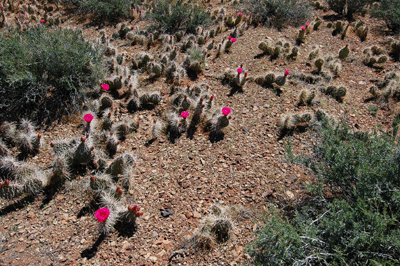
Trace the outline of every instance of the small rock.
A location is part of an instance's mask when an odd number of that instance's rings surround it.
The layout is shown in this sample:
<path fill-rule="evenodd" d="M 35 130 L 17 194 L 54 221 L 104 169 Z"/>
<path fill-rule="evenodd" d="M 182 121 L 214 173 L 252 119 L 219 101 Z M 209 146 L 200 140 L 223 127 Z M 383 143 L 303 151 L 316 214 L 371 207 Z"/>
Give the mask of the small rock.
<path fill-rule="evenodd" d="M 151 261 L 154 263 L 157 261 L 157 257 L 153 256 L 150 256 L 149 259 Z"/>
<path fill-rule="evenodd" d="M 200 219 L 202 216 L 201 214 L 197 212 L 193 212 L 193 217 L 196 218 Z"/>
<path fill-rule="evenodd" d="M 162 236 L 158 238 L 154 244 L 156 245 L 160 245 L 164 242 L 164 238 Z"/>
<path fill-rule="evenodd" d="M 174 214 L 174 211 L 170 209 L 164 209 L 166 210 L 161 210 L 161 215 L 164 217 L 169 217 L 169 216 Z"/>
<path fill-rule="evenodd" d="M 294 197 L 294 194 L 290 191 L 286 191 L 285 194 L 291 199 L 295 198 Z"/>

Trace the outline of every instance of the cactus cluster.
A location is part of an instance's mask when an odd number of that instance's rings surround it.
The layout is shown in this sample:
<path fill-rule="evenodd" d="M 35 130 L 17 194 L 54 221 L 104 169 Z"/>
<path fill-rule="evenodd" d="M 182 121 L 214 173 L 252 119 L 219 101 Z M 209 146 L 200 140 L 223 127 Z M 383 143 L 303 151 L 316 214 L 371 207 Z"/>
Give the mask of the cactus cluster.
<path fill-rule="evenodd" d="M 306 89 L 301 90 L 298 101 L 298 106 L 311 106 L 313 101 L 315 97 L 315 91 L 304 88 Z"/>
<path fill-rule="evenodd" d="M 344 98 L 347 94 L 347 88 L 343 86 L 338 86 L 330 85 L 325 88 L 321 88 L 321 92 L 332 97 L 338 101 L 341 102 L 343 102 Z"/>
<path fill-rule="evenodd" d="M 35 195 L 39 193 L 47 183 L 47 179 L 45 174 L 31 165 L 25 162 L 21 162 L 17 161 L 14 157 L 10 156 L 2 156 L 0 159 L 0 197 L 3 198 L 10 199 L 21 196 L 23 194 Z"/>
<path fill-rule="evenodd" d="M 234 17 L 230 15 L 231 16 L 227 16 L 224 18 L 225 24 L 225 25 L 231 28 L 231 27 L 235 27 L 236 26 L 241 22 L 243 18 L 243 14 L 240 12 L 239 12 L 236 17 L 235 19 Z"/>
<path fill-rule="evenodd" d="M 378 82 L 375 86 L 370 87 L 369 91 L 377 101 L 387 102 L 390 97 L 396 99 L 396 100 L 400 100 L 400 74 L 397 72 L 388 72 L 390 73 L 386 74 L 383 80 Z"/>
<path fill-rule="evenodd" d="M 255 78 L 255 82 L 261 85 L 269 87 L 282 87 L 285 85 L 287 78 L 288 74 L 289 76 L 289 71 L 290 70 L 286 69 L 283 74 L 284 75 L 279 75 L 272 72 L 267 74 L 264 76 L 259 76 Z"/>
<path fill-rule="evenodd" d="M 284 131 L 284 134 L 290 133 L 294 131 L 297 127 L 308 127 L 310 122 L 313 118 L 313 114 L 309 112 L 301 112 L 299 113 L 287 113 L 282 115 L 278 121 L 278 126 L 281 132 L 281 135 Z"/>
<path fill-rule="evenodd" d="M 263 53 L 271 56 L 274 58 L 282 57 L 283 58 L 292 59 L 296 59 L 298 55 L 299 52 L 297 47 L 296 46 L 292 46 L 290 43 L 285 40 L 281 39 L 274 43 L 273 42 L 269 37 L 265 41 L 261 41 L 258 46 L 259 49 L 263 51 Z"/>
<path fill-rule="evenodd" d="M 230 239 L 232 230 L 234 229 L 234 220 L 244 216 L 244 212 L 243 208 L 232 206 L 234 207 L 226 207 L 217 205 L 213 205 L 210 210 L 210 212 L 201 222 L 199 230 L 189 239 L 189 243 L 191 248 L 195 249 L 208 250 L 212 250 L 217 244 L 226 242 Z"/>
<path fill-rule="evenodd" d="M 166 133 L 172 141 L 179 137 L 185 132 L 187 132 L 189 137 L 195 131 L 197 126 L 200 125 L 207 131 L 209 131 L 213 134 L 221 134 L 223 128 L 228 126 L 230 117 L 231 110 L 227 107 L 224 108 L 216 106 L 214 97 L 209 90 L 209 85 L 206 83 L 202 83 L 198 85 L 188 86 L 184 88 L 180 87 L 175 88 L 170 100 L 171 104 L 164 113 L 162 118 L 155 120 L 152 129 L 152 137 L 157 138 Z"/>
<path fill-rule="evenodd" d="M 41 134 L 36 133 L 34 124 L 28 120 L 22 119 L 18 125 L 13 123 L 5 122 L 1 125 L 0 130 L 3 142 L 0 149 L 0 154 L 7 155 L 9 154 L 6 144 L 12 147 L 17 147 L 23 156 L 35 155 L 39 152 L 41 140 Z"/>
<path fill-rule="evenodd" d="M 236 71 L 232 69 L 228 68 L 225 69 L 224 76 L 224 80 L 227 80 L 232 86 L 236 86 L 242 88 L 245 84 L 248 79 L 247 76 L 247 72 L 244 71 L 243 66 L 244 65 L 240 65 L 237 69 Z"/>
<path fill-rule="evenodd" d="M 385 63 L 388 59 L 388 58 L 385 54 L 385 49 L 376 45 L 374 45 L 374 46 L 366 48 L 363 52 L 364 57 L 363 55 L 362 61 L 365 65 L 373 67 L 375 64 L 380 64 Z"/>
<path fill-rule="evenodd" d="M 111 162 L 108 166 L 104 165 L 99 165 L 98 172 L 88 178 L 86 192 L 91 202 L 95 202 L 102 207 L 106 208 L 110 211 L 110 215 L 105 221 L 105 223 L 100 223 L 100 226 L 103 233 L 108 233 L 115 226 L 117 222 L 121 222 L 125 226 L 133 227 L 135 224 L 136 218 L 144 214 L 138 211 L 141 209 L 136 205 L 132 206 L 128 206 L 126 197 L 124 196 L 127 189 L 131 188 L 131 176 L 130 174 L 135 166 L 137 160 L 135 156 L 129 153 L 122 153 Z"/>
<path fill-rule="evenodd" d="M 327 55 L 323 57 L 318 57 L 314 60 L 314 64 L 317 69 L 316 68 L 316 73 L 321 74 L 322 74 L 329 80 L 330 80 L 332 75 L 334 77 L 339 76 L 339 75 L 342 69 L 342 64 L 339 59 L 335 58 L 331 55 Z"/>

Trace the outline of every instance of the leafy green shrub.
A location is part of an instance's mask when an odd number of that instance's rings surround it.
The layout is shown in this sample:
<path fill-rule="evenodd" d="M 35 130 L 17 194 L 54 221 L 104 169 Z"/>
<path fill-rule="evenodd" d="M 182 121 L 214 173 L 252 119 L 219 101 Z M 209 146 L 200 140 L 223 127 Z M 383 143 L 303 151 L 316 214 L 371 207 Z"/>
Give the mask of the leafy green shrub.
<path fill-rule="evenodd" d="M 280 213 L 276 211 L 269 213 L 265 227 L 259 231 L 257 240 L 249 246 L 248 251 L 254 257 L 256 264 L 271 265 L 398 265 L 400 261 L 400 231 L 399 227 L 400 215 L 400 150 L 396 145 L 393 138 L 385 134 L 377 134 L 355 133 L 344 123 L 338 126 L 330 126 L 325 122 L 319 136 L 321 140 L 309 157 L 293 157 L 290 148 L 288 152 L 290 158 L 310 168 L 318 178 L 319 182 L 311 191 L 314 197 L 302 202 L 295 207 L 295 212 L 289 213 Z M 336 197 L 335 199 L 326 198 L 327 192 Z"/>
<path fill-rule="evenodd" d="M 344 15 L 348 17 L 348 18 L 352 18 L 353 14 L 362 11 L 365 6 L 371 3 L 371 0 L 327 0 L 330 9 L 341 15 Z"/>
<path fill-rule="evenodd" d="M 150 19 L 157 24 L 152 28 L 160 29 L 164 32 L 171 33 L 175 33 L 176 31 L 183 30 L 189 33 L 195 33 L 197 27 L 201 25 L 205 26 L 209 25 L 210 21 L 210 14 L 204 10 L 202 6 L 196 4 L 188 3 L 183 0 L 159 0 L 154 2 L 154 7 L 148 15 Z"/>
<path fill-rule="evenodd" d="M 383 19 L 386 23 L 389 29 L 396 32 L 400 31 L 400 0 L 381 0 L 379 4 L 374 5 L 372 9 L 372 16 Z"/>
<path fill-rule="evenodd" d="M 256 20 L 262 23 L 267 23 L 279 27 L 283 27 L 286 23 L 291 24 L 297 25 L 307 20 L 311 15 L 311 7 L 308 1 L 296 0 L 248 0 L 248 8 L 250 12 L 254 15 Z"/>
<path fill-rule="evenodd" d="M 20 119 L 22 117 L 33 119 L 39 122 L 54 121 L 62 116 L 78 110 L 85 97 L 85 89 L 93 84 L 102 77 L 102 54 L 99 49 L 84 39 L 80 31 L 76 31 L 69 29 L 57 29 L 51 30 L 41 26 L 35 26 L 24 32 L 19 32 L 14 29 L 10 29 L 0 34 L 0 90 L 0 121 Z"/>

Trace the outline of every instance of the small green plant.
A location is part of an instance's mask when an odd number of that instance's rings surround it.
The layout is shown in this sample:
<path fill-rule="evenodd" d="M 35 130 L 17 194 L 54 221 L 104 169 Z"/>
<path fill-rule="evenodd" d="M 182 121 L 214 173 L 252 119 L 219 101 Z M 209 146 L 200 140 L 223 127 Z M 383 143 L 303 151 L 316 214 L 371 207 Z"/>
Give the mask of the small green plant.
<path fill-rule="evenodd" d="M 192 60 L 196 61 L 200 61 L 201 63 L 201 67 L 204 68 L 205 66 L 205 58 L 203 50 L 198 48 L 191 48 L 193 49 L 189 49 L 187 52 L 190 56 Z"/>
<path fill-rule="evenodd" d="M 202 6 L 197 4 L 187 3 L 183 0 L 159 0 L 154 2 L 154 8 L 150 11 L 148 16 L 151 20 L 155 22 L 155 25 L 151 26 L 151 28 L 156 29 L 160 29 L 164 32 L 170 33 L 174 33 L 180 30 L 182 30 L 188 33 L 195 33 L 197 27 L 201 25 L 206 27 L 210 22 L 210 14 L 204 10 Z"/>
<path fill-rule="evenodd" d="M 103 76 L 102 65 L 102 53 L 99 48 L 85 40 L 80 31 L 69 29 L 51 29 L 41 26 L 35 26 L 23 32 L 10 28 L 0 34 L 0 55 L 2 59 L 0 65 L 0 92 L 2 96 L 0 100 L 0 121 L 19 119 L 23 117 L 42 122 L 51 122 L 71 113 L 78 111 L 85 98 L 85 89 L 94 85 Z"/>
<path fill-rule="evenodd" d="M 375 106 L 370 106 L 369 109 L 369 113 L 374 117 L 378 116 L 377 115 L 377 112 L 379 108 Z"/>
<path fill-rule="evenodd" d="M 383 19 L 386 23 L 389 29 L 396 32 L 400 31 L 400 0 L 381 0 L 379 4 L 378 3 L 374 4 L 372 9 L 371 12 L 372 16 Z"/>
<path fill-rule="evenodd" d="M 294 0 L 248 0 L 248 8 L 251 13 L 258 19 L 260 23 L 264 23 L 275 26 L 279 28 L 283 27 L 286 24 L 292 24 L 297 25 L 304 22 L 306 20 L 311 16 L 311 7 L 309 3 L 304 1 Z"/>

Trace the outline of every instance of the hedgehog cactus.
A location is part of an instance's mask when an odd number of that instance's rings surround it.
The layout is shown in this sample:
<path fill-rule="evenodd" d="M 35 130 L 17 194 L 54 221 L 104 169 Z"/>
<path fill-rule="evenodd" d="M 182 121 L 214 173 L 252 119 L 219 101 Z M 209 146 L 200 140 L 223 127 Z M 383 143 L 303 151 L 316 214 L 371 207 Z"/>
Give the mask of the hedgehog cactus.
<path fill-rule="evenodd" d="M 318 58 L 314 63 L 317 68 L 318 73 L 321 73 L 322 69 L 323 66 L 325 62 L 324 59 L 320 58 Z"/>
<path fill-rule="evenodd" d="M 5 180 L 1 182 L 0 183 L 0 197 L 7 199 L 11 199 L 19 196 L 23 194 L 24 193 L 23 186 L 15 182 L 10 182 L 9 180 Z"/>
<path fill-rule="evenodd" d="M 37 195 L 43 188 L 46 185 L 47 181 L 45 174 L 43 172 L 36 170 L 31 170 L 33 171 L 28 171 L 26 175 L 25 173 L 23 184 L 23 191 L 29 195 Z"/>
<path fill-rule="evenodd" d="M 116 154 L 118 146 L 120 143 L 120 142 L 117 137 L 113 132 L 110 132 L 109 136 L 107 137 L 106 144 L 106 149 L 110 156 L 114 156 Z"/>
<path fill-rule="evenodd" d="M 125 225 L 129 225 L 134 226 L 137 218 L 143 215 L 143 212 L 140 212 L 140 207 L 139 207 L 136 205 L 132 206 L 128 206 L 125 210 L 120 212 L 119 215 L 121 222 Z"/>
<path fill-rule="evenodd" d="M 112 110 L 110 109 L 106 109 L 104 112 L 103 118 L 100 122 L 101 126 L 100 125 L 101 130 L 111 130 L 111 129 L 113 125 L 113 119 Z"/>
<path fill-rule="evenodd" d="M 123 153 L 113 160 L 111 164 L 106 169 L 105 173 L 111 175 L 114 179 L 118 179 L 119 176 L 123 174 L 124 168 L 132 166 L 135 162 L 136 161 L 133 155 L 132 155 L 128 153 Z"/>
<path fill-rule="evenodd" d="M 40 134 L 30 133 L 21 133 L 17 135 L 18 140 L 18 144 L 20 151 L 24 154 L 30 154 L 34 155 L 38 153 L 39 152 L 41 135 Z"/>
<path fill-rule="evenodd" d="M 113 101 L 113 98 L 109 95 L 105 95 L 107 94 L 100 96 L 100 110 L 103 110 L 109 108 L 114 105 Z"/>
<path fill-rule="evenodd" d="M 312 100 L 313 100 L 315 96 L 315 92 L 307 89 L 303 89 L 300 94 L 299 96 L 299 100 L 298 105 L 300 106 L 304 105 L 309 106 L 312 104 Z"/>
<path fill-rule="evenodd" d="M 305 43 L 306 41 L 306 30 L 305 26 L 302 26 L 298 33 L 297 40 L 297 41 L 301 43 Z"/>
<path fill-rule="evenodd" d="M 69 166 L 68 166 L 66 158 L 62 156 L 59 156 L 55 158 L 53 165 L 53 170 L 51 175 L 48 181 L 48 185 L 52 187 L 58 187 L 61 185 L 65 183 L 65 181 L 70 179 L 70 173 Z"/>
<path fill-rule="evenodd" d="M 69 157 L 68 160 L 68 164 L 71 169 L 81 166 L 87 166 L 93 163 L 94 161 L 94 153 L 93 155 L 94 146 L 92 146 L 90 142 L 90 138 L 88 141 L 85 137 L 81 137 L 81 142 Z"/>
<path fill-rule="evenodd" d="M 266 41 L 261 41 L 258 46 L 259 49 L 263 51 L 263 53 L 270 55 L 273 54 L 274 50 L 274 49 L 268 40 Z"/>
<path fill-rule="evenodd" d="M 21 164 L 12 157 L 10 156 L 6 156 L 4 157 L 0 157 L 0 177 L 3 178 L 7 179 L 12 181 L 16 179 L 18 174 L 18 169 L 20 165 Z"/>
<path fill-rule="evenodd" d="M 1 135 L 3 140 L 8 144 L 12 146 L 15 146 L 17 142 L 17 132 L 15 123 L 3 122 L 2 126 L 0 128 Z"/>
<path fill-rule="evenodd" d="M 61 155 L 67 153 L 68 151 L 76 146 L 77 142 L 75 139 L 64 139 L 60 140 L 57 140 L 53 142 L 50 143 L 51 146 L 56 155 Z"/>
<path fill-rule="evenodd" d="M 3 143 L 4 142 L 0 140 L 0 157 L 7 156 L 11 153 L 10 152 L 6 145 Z"/>

